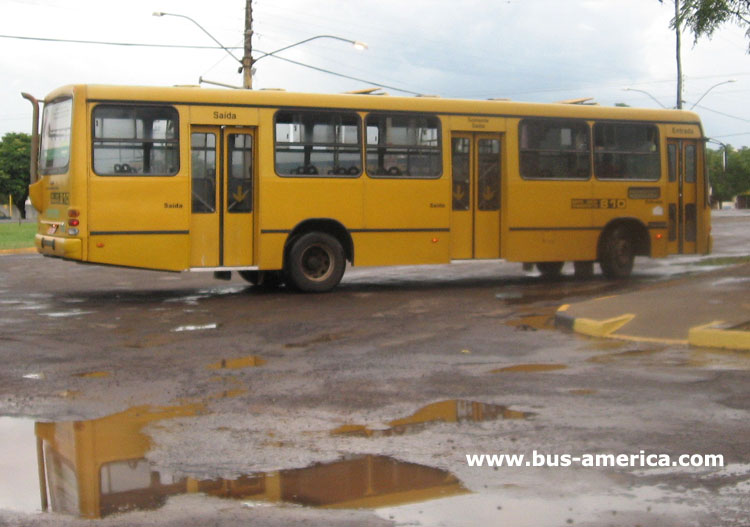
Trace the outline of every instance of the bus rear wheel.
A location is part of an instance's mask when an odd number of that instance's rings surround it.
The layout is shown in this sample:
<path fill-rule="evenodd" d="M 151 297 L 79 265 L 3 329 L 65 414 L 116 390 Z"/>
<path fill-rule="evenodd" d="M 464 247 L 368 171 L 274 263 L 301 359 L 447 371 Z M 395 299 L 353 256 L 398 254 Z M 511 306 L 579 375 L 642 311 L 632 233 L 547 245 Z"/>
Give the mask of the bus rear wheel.
<path fill-rule="evenodd" d="M 564 262 L 560 261 L 553 261 L 551 262 L 537 262 L 536 266 L 538 270 L 541 274 L 543 278 L 550 279 L 554 279 L 560 277 Z"/>
<path fill-rule="evenodd" d="M 345 266 L 345 255 L 342 246 L 337 239 L 328 234 L 319 232 L 312 232 L 303 235 L 296 239 L 289 250 L 285 268 L 287 277 L 292 286 L 303 292 L 327 292 L 336 287 L 344 274 Z"/>
<path fill-rule="evenodd" d="M 635 253 L 635 249 L 634 242 L 627 229 L 623 226 L 619 226 L 610 231 L 603 240 L 600 250 L 600 257 L 599 262 L 604 276 L 610 279 L 621 279 L 629 277 L 633 269 Z"/>

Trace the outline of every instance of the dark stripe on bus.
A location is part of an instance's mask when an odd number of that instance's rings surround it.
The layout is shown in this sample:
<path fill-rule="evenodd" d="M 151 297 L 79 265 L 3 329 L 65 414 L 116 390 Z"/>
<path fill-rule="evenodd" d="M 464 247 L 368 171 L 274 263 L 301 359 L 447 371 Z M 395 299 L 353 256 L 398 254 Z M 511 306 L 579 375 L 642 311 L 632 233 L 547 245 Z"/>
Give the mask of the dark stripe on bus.
<path fill-rule="evenodd" d="M 162 230 L 164 231 L 91 231 L 90 234 L 91 236 L 114 235 L 188 235 L 190 232 L 186 230 L 172 231 Z"/>
<path fill-rule="evenodd" d="M 423 232 L 427 233 L 436 232 L 450 232 L 449 228 L 406 228 L 402 229 L 348 229 L 348 232 L 353 233 L 416 233 Z M 293 229 L 262 229 L 260 234 L 290 234 Z"/>

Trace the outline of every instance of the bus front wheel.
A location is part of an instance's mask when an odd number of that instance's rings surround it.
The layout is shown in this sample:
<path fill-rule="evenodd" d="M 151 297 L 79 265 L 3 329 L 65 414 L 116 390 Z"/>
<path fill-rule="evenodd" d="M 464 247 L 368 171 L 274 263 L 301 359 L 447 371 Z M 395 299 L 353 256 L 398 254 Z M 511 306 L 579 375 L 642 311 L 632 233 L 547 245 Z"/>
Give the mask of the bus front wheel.
<path fill-rule="evenodd" d="M 635 250 L 634 242 L 627 229 L 623 226 L 619 226 L 610 231 L 603 240 L 600 250 L 600 258 L 599 262 L 604 276 L 610 279 L 622 279 L 630 276 L 634 264 Z"/>
<path fill-rule="evenodd" d="M 289 251 L 286 266 L 286 274 L 291 285 L 303 292 L 326 292 L 332 290 L 340 281 L 345 271 L 345 255 L 342 246 L 337 239 L 328 234 L 319 232 L 311 232 L 301 236 L 294 241 Z"/>

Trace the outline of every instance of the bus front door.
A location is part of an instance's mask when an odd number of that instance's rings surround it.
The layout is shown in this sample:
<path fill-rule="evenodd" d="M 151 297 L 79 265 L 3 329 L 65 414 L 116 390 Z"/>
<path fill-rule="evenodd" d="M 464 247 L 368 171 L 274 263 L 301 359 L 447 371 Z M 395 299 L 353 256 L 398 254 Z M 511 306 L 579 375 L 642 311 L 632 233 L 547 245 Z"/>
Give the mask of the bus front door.
<path fill-rule="evenodd" d="M 699 157 L 699 142 L 695 140 L 683 140 L 668 140 L 668 155 L 669 165 L 667 198 L 668 214 L 668 241 L 670 253 L 688 254 L 697 252 L 699 179 L 699 173 L 702 173 L 701 166 L 702 161 Z"/>
<path fill-rule="evenodd" d="M 191 134 L 191 192 L 190 263 L 192 268 L 248 267 L 253 265 L 253 227 L 254 191 L 254 134 L 252 128 L 212 127 L 192 127 Z"/>
<path fill-rule="evenodd" d="M 502 155 L 502 135 L 496 134 L 454 133 L 451 138 L 452 194 L 451 237 L 451 259 L 492 258 L 500 258 L 500 222 Z"/>

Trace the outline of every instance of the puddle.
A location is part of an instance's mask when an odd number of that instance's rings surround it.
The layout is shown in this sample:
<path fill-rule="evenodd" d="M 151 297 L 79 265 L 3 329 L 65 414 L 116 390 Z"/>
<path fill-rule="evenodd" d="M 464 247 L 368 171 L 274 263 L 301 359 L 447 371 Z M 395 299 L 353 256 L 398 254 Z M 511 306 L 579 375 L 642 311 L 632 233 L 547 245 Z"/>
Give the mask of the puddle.
<path fill-rule="evenodd" d="M 136 407 L 120 413 L 94 420 L 51 423 L 34 422 L 28 419 L 0 418 L 0 464 L 3 474 L 13 474 L 12 481 L 0 478 L 0 507 L 27 513 L 48 510 L 89 518 L 98 518 L 122 511 L 159 509 L 171 495 L 202 493 L 216 497 L 274 503 L 283 502 L 315 507 L 336 508 L 374 508 L 393 506 L 468 493 L 459 480 L 447 471 L 379 455 L 356 455 L 303 468 L 250 474 L 234 479 L 197 479 L 175 476 L 155 470 L 145 457 L 151 446 L 150 438 L 140 431 L 148 424 L 165 419 L 196 415 L 203 409 L 199 404 L 163 408 Z"/>
<path fill-rule="evenodd" d="M 197 325 L 190 325 L 178 326 L 170 331 L 174 332 L 197 331 L 215 329 L 219 328 L 217 323 L 209 323 L 211 324 Z"/>
<path fill-rule="evenodd" d="M 662 348 L 655 348 L 653 349 L 634 349 L 594 356 L 587 359 L 586 362 L 601 363 L 610 363 L 618 360 L 630 358 L 647 357 L 654 355 L 665 350 Z"/>
<path fill-rule="evenodd" d="M 107 371 L 93 371 L 91 372 L 86 372 L 73 374 L 74 377 L 85 378 L 105 378 L 111 376 L 111 372 Z"/>
<path fill-rule="evenodd" d="M 554 371 L 568 368 L 568 366 L 563 364 L 550 364 L 536 363 L 534 364 L 523 364 L 508 366 L 491 370 L 490 373 L 522 372 L 529 373 Z"/>
<path fill-rule="evenodd" d="M 384 437 L 418 431 L 423 428 L 425 424 L 440 422 L 477 422 L 501 419 L 525 419 L 535 414 L 518 411 L 504 406 L 464 400 L 448 400 L 430 404 L 422 408 L 410 416 L 388 422 L 388 428 L 371 428 L 365 425 L 355 424 L 343 425 L 331 431 L 331 435 L 341 435 L 367 437 Z"/>
<path fill-rule="evenodd" d="M 521 331 L 551 330 L 555 329 L 555 322 L 554 314 L 546 313 L 531 313 L 520 318 L 507 321 L 506 325 L 513 327 Z"/>
<path fill-rule="evenodd" d="M 207 368 L 211 370 L 233 369 L 241 369 L 249 367 L 256 367 L 265 365 L 267 361 L 261 357 L 255 356 L 246 356 L 248 357 L 243 357 L 228 359 L 223 359 L 219 362 L 208 365 Z"/>

